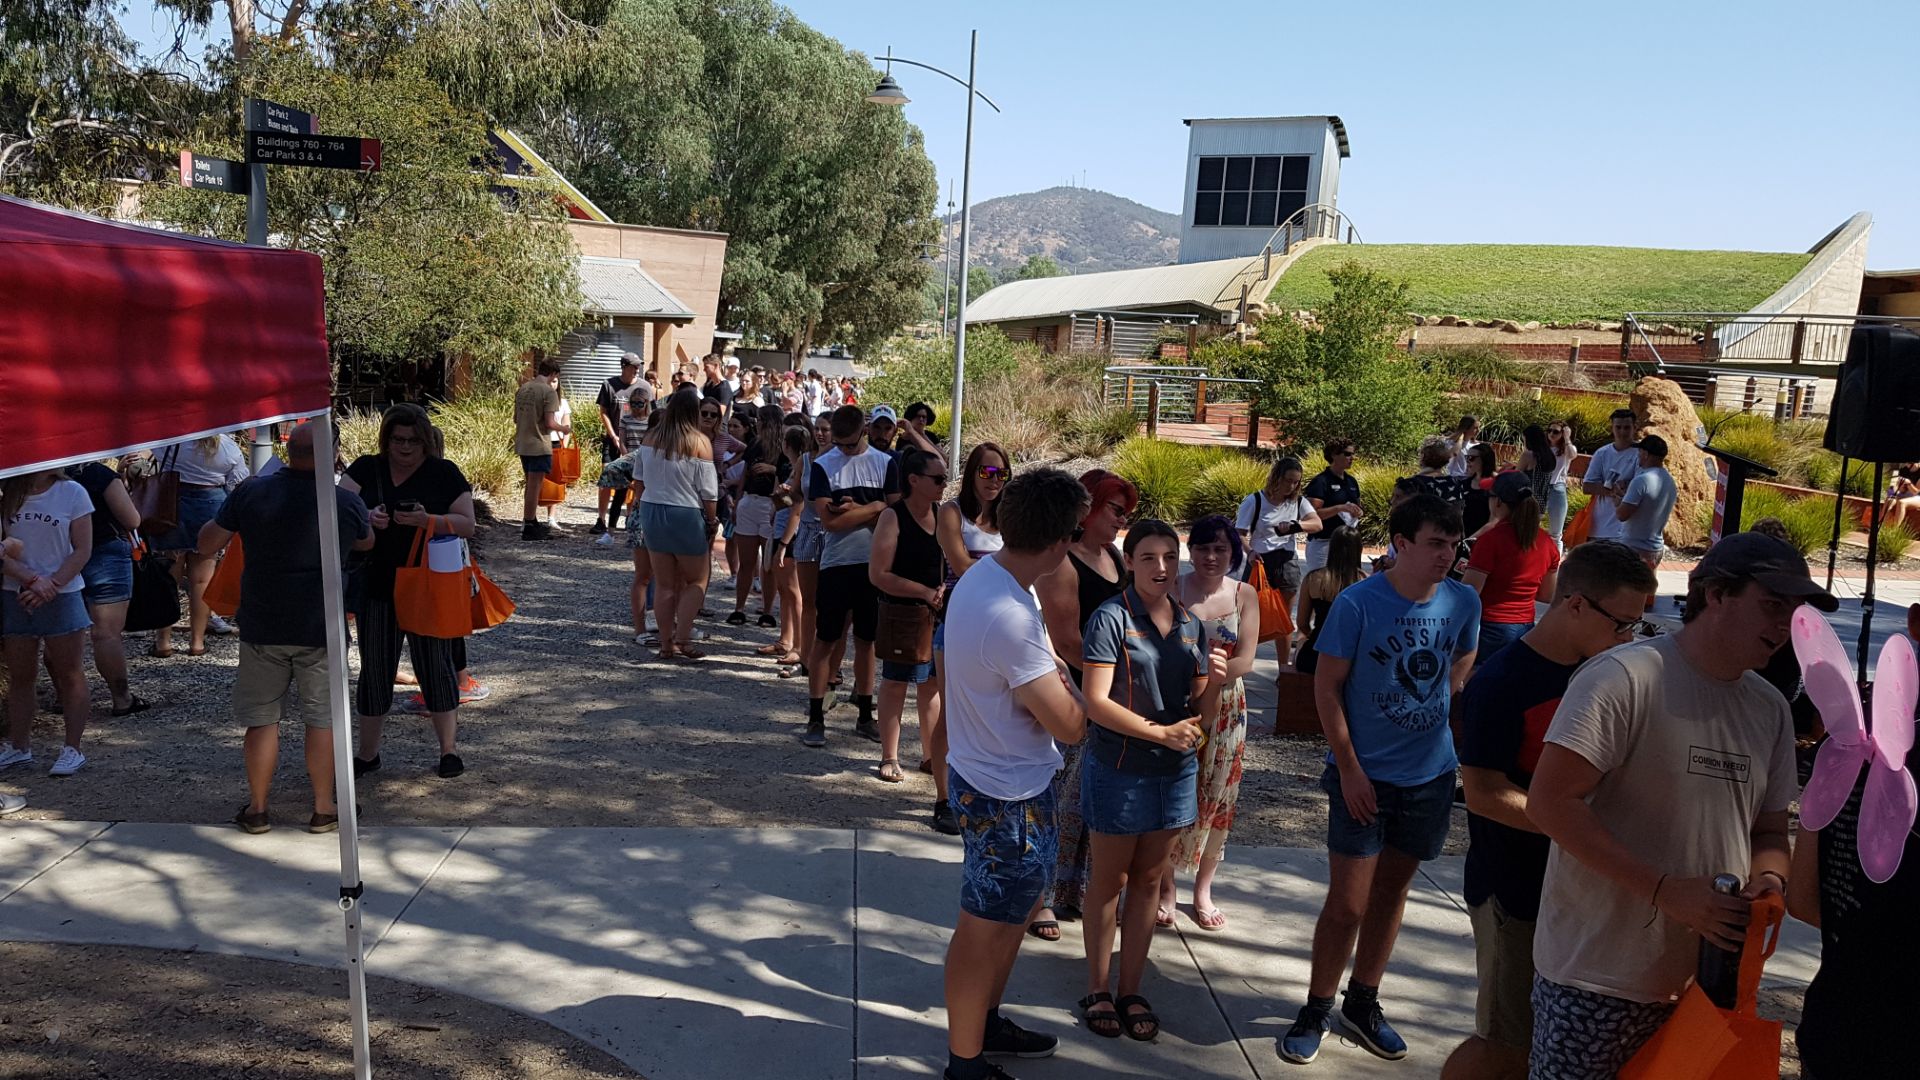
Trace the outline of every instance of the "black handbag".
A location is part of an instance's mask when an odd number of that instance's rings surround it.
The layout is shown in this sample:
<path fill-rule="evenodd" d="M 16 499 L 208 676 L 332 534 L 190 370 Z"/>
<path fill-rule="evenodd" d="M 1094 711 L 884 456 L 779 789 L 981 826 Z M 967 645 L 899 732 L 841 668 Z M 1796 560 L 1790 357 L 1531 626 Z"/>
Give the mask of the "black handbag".
<path fill-rule="evenodd" d="M 132 593 L 128 606 L 125 628 L 127 632 L 151 631 L 173 626 L 179 620 L 181 613 L 179 590 L 168 563 L 146 551 L 142 545 L 137 547 L 133 565 Z"/>

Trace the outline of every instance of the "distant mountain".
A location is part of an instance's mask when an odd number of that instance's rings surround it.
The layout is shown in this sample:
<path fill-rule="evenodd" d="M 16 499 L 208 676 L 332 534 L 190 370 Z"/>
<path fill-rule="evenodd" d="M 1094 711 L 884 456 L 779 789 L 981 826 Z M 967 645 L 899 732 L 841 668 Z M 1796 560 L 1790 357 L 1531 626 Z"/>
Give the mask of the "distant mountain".
<path fill-rule="evenodd" d="M 1179 217 L 1112 194 L 1084 188 L 1056 187 L 1035 192 L 994 198 L 975 205 L 971 217 L 970 262 L 997 271 L 1022 264 L 1032 255 L 1050 255 L 1070 274 L 1166 265 L 1176 261 L 1179 244 Z M 957 240 L 958 216 L 948 220 L 949 235 Z"/>

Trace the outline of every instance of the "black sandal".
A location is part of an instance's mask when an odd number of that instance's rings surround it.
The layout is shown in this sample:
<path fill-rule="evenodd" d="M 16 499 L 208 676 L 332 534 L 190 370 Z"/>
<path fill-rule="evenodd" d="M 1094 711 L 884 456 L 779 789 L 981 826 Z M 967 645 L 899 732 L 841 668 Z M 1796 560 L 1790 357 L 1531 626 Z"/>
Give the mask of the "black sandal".
<path fill-rule="evenodd" d="M 1060 925 L 1057 919 L 1048 919 L 1044 920 L 1036 920 L 1029 925 L 1026 932 L 1031 936 L 1044 941 L 1056 942 L 1061 939 Z"/>
<path fill-rule="evenodd" d="M 130 695 L 129 704 L 126 708 L 122 709 L 115 708 L 110 710 L 110 717 L 119 718 L 133 715 L 152 709 L 152 704 L 136 695 Z"/>
<path fill-rule="evenodd" d="M 1160 1029 L 1159 1021 L 1150 1004 L 1144 997 L 1136 994 L 1118 998 L 1117 1006 L 1127 1036 L 1136 1041 L 1150 1041 L 1156 1037 Z M 1136 1028 L 1142 1025 L 1148 1025 L 1151 1029 L 1145 1034 L 1136 1034 Z M 1145 1011 L 1132 1015 L 1126 1011 L 1137 1005 Z"/>
<path fill-rule="evenodd" d="M 1103 1003 L 1113 1008 L 1114 1003 L 1112 995 L 1104 990 L 1089 995 L 1081 999 L 1078 1003 L 1082 1013 L 1082 1017 L 1089 1030 L 1102 1037 L 1117 1038 L 1122 1034 L 1123 1028 L 1117 1009 L 1112 1013 L 1094 1013 L 1091 1008 Z"/>

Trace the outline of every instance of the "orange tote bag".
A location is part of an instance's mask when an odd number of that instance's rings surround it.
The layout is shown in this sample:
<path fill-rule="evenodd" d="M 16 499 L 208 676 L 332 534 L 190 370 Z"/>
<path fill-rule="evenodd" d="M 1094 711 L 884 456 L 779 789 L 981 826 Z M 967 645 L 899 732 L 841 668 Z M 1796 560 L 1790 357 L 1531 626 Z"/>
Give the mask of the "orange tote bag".
<path fill-rule="evenodd" d="M 1582 507 L 1564 527 L 1562 537 L 1562 545 L 1569 550 L 1587 541 L 1589 537 L 1592 521 L 1593 503 L 1591 499 L 1586 505 Z"/>
<path fill-rule="evenodd" d="M 237 612 L 241 597 L 241 585 L 244 568 L 244 551 L 241 537 L 236 534 L 231 539 L 217 565 L 216 569 L 203 594 L 205 602 L 213 612 L 223 617 L 233 617 Z"/>
<path fill-rule="evenodd" d="M 467 637 L 472 631 L 471 585 L 470 567 L 457 572 L 436 572 L 429 567 L 425 550 L 431 534 L 437 530 L 437 517 L 427 528 L 417 530 L 407 563 L 395 570 L 394 601 L 397 624 L 402 631 L 433 638 L 450 639 Z"/>
<path fill-rule="evenodd" d="M 563 443 L 552 448 L 552 466 L 551 479 L 564 487 L 570 485 L 579 480 L 581 473 L 581 452 L 569 436 Z"/>
<path fill-rule="evenodd" d="M 1697 984 L 1688 987 L 1674 1013 L 1618 1075 L 1621 1080 L 1779 1080 L 1782 1024 L 1757 1017 L 1757 995 L 1765 961 L 1776 949 L 1785 906 L 1776 893 L 1753 900 L 1740 967 L 1736 1005 L 1730 1010 L 1718 1008 Z"/>
<path fill-rule="evenodd" d="M 1285 594 L 1280 589 L 1269 586 L 1264 570 L 1264 565 L 1258 557 L 1249 556 L 1252 560 L 1252 571 L 1247 581 L 1255 588 L 1259 603 L 1260 619 L 1259 641 L 1266 642 L 1292 633 L 1295 628 Z"/>

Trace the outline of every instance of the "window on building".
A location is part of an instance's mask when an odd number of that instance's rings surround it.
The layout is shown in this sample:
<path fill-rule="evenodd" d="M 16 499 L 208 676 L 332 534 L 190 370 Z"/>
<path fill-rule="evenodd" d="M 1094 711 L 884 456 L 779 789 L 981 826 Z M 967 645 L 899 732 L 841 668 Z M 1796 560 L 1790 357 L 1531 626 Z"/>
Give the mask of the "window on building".
<path fill-rule="evenodd" d="M 1194 226 L 1274 228 L 1306 204 L 1310 155 L 1280 156 L 1221 156 L 1200 158 L 1194 205 Z"/>

